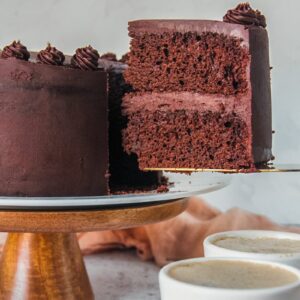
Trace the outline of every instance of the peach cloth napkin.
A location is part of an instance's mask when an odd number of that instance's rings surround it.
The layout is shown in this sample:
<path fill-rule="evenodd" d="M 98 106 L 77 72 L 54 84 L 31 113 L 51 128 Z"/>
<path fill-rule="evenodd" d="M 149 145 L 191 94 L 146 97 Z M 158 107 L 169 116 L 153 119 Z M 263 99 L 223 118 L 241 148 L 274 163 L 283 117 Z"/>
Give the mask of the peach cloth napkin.
<path fill-rule="evenodd" d="M 258 229 L 300 232 L 300 228 L 294 227 L 280 226 L 274 223 L 266 217 L 247 212 L 237 208 L 231 209 L 224 213 L 210 206 L 204 201 L 198 198 L 192 198 L 189 202 L 187 210 L 175 218 L 155 224 L 130 229 L 98 232 L 78 233 L 78 240 L 83 253 L 88 254 L 115 249 L 135 248 L 139 257 L 143 260 L 154 260 L 160 267 L 174 260 L 203 256 L 203 240 L 209 235 L 218 232 L 231 230 L 252 229 Z"/>

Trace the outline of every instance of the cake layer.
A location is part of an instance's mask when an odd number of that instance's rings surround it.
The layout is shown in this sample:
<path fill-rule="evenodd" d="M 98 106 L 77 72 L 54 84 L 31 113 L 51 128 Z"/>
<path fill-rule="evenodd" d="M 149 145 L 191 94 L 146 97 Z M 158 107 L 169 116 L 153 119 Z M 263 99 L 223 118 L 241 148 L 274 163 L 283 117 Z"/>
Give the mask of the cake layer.
<path fill-rule="evenodd" d="M 251 134 L 251 106 L 245 104 L 246 98 L 224 97 L 183 92 L 181 93 L 165 93 L 129 94 L 123 99 L 123 112 L 128 118 L 128 127 L 123 131 L 124 147 L 128 153 L 137 153 L 139 160 L 140 169 L 154 167 L 163 168 L 251 168 L 256 162 L 253 156 L 253 148 Z"/>
<path fill-rule="evenodd" d="M 0 134 L 1 138 L 0 149 L 0 195 L 55 196 L 82 196 L 106 194 L 108 190 L 107 181 L 108 157 L 107 97 L 107 73 L 102 71 L 84 71 L 61 66 L 56 66 L 33 63 L 10 58 L 0 60 Z"/>
<path fill-rule="evenodd" d="M 266 30 L 262 28 L 250 28 L 246 30 L 243 25 L 214 21 L 164 20 L 146 20 L 129 22 L 129 34 L 132 38 L 131 43 L 131 51 L 129 57 L 129 67 L 125 74 L 126 81 L 131 84 L 135 90 L 142 91 L 188 91 L 208 93 L 218 93 L 229 95 L 244 93 L 247 89 L 247 67 L 249 60 L 250 37 L 252 34 L 266 36 Z"/>

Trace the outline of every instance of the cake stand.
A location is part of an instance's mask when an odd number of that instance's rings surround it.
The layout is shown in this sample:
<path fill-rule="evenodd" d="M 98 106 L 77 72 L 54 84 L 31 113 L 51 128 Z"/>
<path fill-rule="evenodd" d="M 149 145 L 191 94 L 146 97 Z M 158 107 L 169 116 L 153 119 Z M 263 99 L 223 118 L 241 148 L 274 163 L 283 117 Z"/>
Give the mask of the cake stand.
<path fill-rule="evenodd" d="M 84 264 L 76 237 L 76 232 L 121 229 L 158 222 L 174 217 L 185 210 L 189 197 L 224 188 L 229 183 L 214 179 L 209 183 L 199 183 L 196 189 L 192 184 L 185 186 L 185 190 L 178 191 L 172 190 L 167 193 L 149 193 L 129 195 L 88 197 L 40 198 L 18 197 L 0 197 L 0 231 L 9 232 L 0 262 L 0 299 L 46 299 L 65 300 L 69 299 L 84 300 L 94 299 L 93 293 Z"/>

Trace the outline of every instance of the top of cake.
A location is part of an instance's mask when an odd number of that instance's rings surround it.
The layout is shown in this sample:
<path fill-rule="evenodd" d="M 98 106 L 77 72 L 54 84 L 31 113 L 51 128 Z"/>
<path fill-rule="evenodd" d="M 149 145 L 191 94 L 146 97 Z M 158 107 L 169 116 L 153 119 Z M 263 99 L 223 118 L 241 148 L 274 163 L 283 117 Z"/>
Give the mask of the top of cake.
<path fill-rule="evenodd" d="M 215 31 L 226 34 L 234 34 L 235 36 L 243 38 L 243 33 L 235 30 L 236 26 L 227 24 L 243 25 L 245 29 L 264 28 L 267 26 L 265 16 L 258 10 L 253 10 L 249 3 L 241 3 L 236 6 L 236 8 L 228 10 L 226 14 L 223 17 L 223 21 L 211 20 L 200 20 L 168 19 L 158 19 L 138 20 L 129 22 L 129 36 L 133 37 L 140 34 L 149 33 L 175 32 L 192 32 L 194 31 L 199 33 L 209 31 Z"/>
<path fill-rule="evenodd" d="M 90 45 L 82 48 L 78 48 L 73 56 L 65 56 L 63 52 L 54 47 L 49 43 L 47 44 L 46 48 L 38 52 L 29 52 L 26 47 L 19 41 L 14 41 L 9 45 L 5 46 L 1 52 L 0 50 L 0 59 L 12 59 L 12 58 L 33 63 L 52 66 L 59 66 L 66 67 L 72 69 L 87 71 L 104 70 L 103 66 L 99 64 L 100 56 L 97 50 Z"/>

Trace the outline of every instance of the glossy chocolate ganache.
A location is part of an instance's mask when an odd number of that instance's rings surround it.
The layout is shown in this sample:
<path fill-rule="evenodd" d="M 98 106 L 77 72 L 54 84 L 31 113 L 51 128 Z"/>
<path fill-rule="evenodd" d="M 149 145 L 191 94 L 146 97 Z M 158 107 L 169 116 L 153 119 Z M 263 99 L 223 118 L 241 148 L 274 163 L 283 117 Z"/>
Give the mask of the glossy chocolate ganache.
<path fill-rule="evenodd" d="M 30 57 L 30 53 L 20 41 L 15 41 L 10 45 L 3 48 L 0 59 L 0 134 L 1 138 L 0 149 L 0 195 L 18 196 L 78 196 L 101 195 L 108 193 L 108 132 L 107 73 L 98 68 L 98 52 L 90 46 L 78 49 L 73 57 L 72 64 L 66 63 L 64 54 L 50 44 L 36 55 L 36 59 Z"/>

